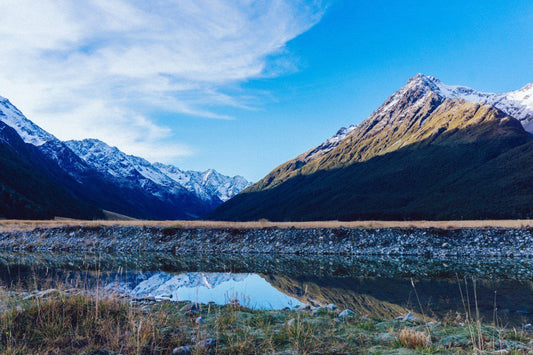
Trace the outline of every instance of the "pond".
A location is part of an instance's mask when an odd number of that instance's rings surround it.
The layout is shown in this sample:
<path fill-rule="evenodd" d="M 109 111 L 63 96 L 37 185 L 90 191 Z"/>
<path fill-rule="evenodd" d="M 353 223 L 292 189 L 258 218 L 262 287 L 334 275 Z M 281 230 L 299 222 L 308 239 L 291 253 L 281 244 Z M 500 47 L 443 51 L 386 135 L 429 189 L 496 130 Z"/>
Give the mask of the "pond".
<path fill-rule="evenodd" d="M 158 254 L 127 255 L 123 254 L 103 255 L 2 252 L 0 256 L 0 284 L 29 290 L 53 288 L 60 284 L 64 287 L 96 288 L 135 298 L 154 298 L 158 300 L 210 302 L 221 304 L 236 302 L 251 308 L 279 309 L 307 304 L 318 307 L 333 303 L 340 309 L 349 309 L 369 317 L 392 318 L 412 312 L 437 319 L 464 320 L 466 314 L 474 315 L 478 312 L 484 321 L 492 323 L 496 319 L 500 325 L 517 326 L 533 322 L 533 259 L 436 259 L 400 257 L 310 257 L 279 255 L 204 255 L 200 254 L 182 255 Z"/>

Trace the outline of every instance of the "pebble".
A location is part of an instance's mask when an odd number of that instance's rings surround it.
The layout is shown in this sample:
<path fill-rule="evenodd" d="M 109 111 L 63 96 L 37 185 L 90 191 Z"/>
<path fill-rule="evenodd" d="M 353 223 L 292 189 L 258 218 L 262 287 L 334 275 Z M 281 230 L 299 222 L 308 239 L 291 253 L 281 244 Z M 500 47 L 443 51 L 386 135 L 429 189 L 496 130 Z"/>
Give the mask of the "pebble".
<path fill-rule="evenodd" d="M 198 303 L 194 302 L 191 302 L 179 309 L 180 312 L 185 312 L 194 311 L 199 309 L 199 307 Z"/>
<path fill-rule="evenodd" d="M 533 257 L 533 228 L 470 228 L 448 229 L 404 228 L 382 228 L 378 229 L 354 228 L 342 228 L 340 234 L 338 228 L 319 228 L 299 229 L 295 228 L 249 229 L 238 230 L 240 238 L 231 237 L 236 231 L 226 228 L 176 228 L 169 237 L 168 231 L 161 227 L 105 226 L 97 227 L 63 226 L 51 228 L 37 228 L 33 230 L 13 230 L 0 232 L 0 250 L 60 251 L 105 252 L 168 252 L 181 253 L 200 252 L 241 253 L 245 251 L 249 253 L 263 253 L 313 255 L 332 254 L 387 255 L 462 256 L 495 257 L 503 256 L 522 257 Z"/>

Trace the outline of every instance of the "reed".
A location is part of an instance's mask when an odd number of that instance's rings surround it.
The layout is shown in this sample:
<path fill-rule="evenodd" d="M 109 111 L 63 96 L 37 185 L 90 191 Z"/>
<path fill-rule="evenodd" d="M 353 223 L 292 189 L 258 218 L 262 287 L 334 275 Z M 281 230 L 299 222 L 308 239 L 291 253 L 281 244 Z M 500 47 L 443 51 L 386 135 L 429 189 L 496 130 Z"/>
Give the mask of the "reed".
<path fill-rule="evenodd" d="M 0 354 L 19 354 L 96 353 L 111 352 L 125 354 L 171 354 L 174 348 L 188 345 L 194 354 L 213 353 L 229 354 L 270 353 L 288 351 L 304 354 L 313 353 L 378 353 L 401 348 L 410 349 L 422 353 L 435 353 L 451 351 L 455 353 L 482 352 L 518 348 L 531 350 L 533 335 L 524 330 L 501 328 L 482 323 L 476 308 L 475 283 L 460 286 L 465 308 L 465 324 L 446 324 L 430 328 L 425 324 L 428 319 L 424 314 L 424 320 L 415 322 L 373 318 L 355 315 L 340 319 L 337 312 L 324 309 L 319 312 L 288 310 L 257 310 L 235 302 L 222 306 L 212 304 L 200 305 L 199 309 L 188 313 L 180 311 L 185 302 L 161 302 L 135 301 L 123 297 L 101 286 L 90 288 L 81 281 L 63 284 L 55 283 L 53 289 L 27 292 L 14 286 L 0 288 Z M 459 339 L 467 332 L 466 342 L 448 343 L 447 338 Z M 200 316 L 204 321 L 196 321 Z"/>

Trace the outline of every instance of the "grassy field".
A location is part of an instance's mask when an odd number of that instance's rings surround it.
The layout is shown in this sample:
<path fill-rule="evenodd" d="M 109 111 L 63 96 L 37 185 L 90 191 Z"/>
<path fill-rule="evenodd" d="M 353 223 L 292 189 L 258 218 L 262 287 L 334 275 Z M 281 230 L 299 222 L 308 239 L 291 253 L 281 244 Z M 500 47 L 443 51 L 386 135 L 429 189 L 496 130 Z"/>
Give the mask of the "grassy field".
<path fill-rule="evenodd" d="M 92 221 L 67 219 L 62 218 L 53 220 L 0 220 L 0 231 L 15 230 L 30 230 L 38 227 L 43 228 L 49 228 L 65 226 L 104 226 L 167 227 L 200 228 L 235 228 L 239 229 L 260 228 L 361 228 L 441 228 L 445 229 L 462 228 L 480 228 L 493 227 L 512 228 L 533 227 L 533 220 L 472 220 L 450 221 L 354 221 L 350 222 L 334 221 L 299 222 L 272 222 L 265 220 L 250 222 L 202 221 L 152 221 L 130 220 L 96 220 Z"/>
<path fill-rule="evenodd" d="M 279 352 L 303 354 L 358 353 L 382 354 L 439 353 L 494 353 L 504 349 L 505 353 L 523 354 L 532 349 L 533 333 L 522 329 L 506 329 L 466 319 L 450 318 L 438 323 L 429 319 L 393 320 L 371 318 L 356 314 L 341 316 L 338 310 L 254 310 L 235 303 L 224 306 L 209 304 L 191 310 L 183 309 L 187 302 L 155 302 L 151 301 L 133 302 L 123 298 L 74 290 L 56 290 L 38 293 L 16 293 L 0 288 L 0 354 L 26 354 L 31 353 L 48 354 L 71 353 L 96 354 L 171 354 L 174 349 L 181 347 L 182 353 L 202 354 L 206 353 L 235 354 L 275 353 Z"/>

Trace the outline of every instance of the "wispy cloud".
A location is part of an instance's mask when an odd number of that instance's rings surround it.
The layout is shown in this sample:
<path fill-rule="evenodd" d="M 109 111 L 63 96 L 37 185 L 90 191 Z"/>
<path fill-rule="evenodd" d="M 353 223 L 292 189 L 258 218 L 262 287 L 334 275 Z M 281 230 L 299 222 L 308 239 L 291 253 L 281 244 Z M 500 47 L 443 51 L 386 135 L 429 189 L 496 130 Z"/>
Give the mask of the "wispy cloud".
<path fill-rule="evenodd" d="M 230 106 L 243 108 L 248 105 L 244 98 L 225 94 L 225 89 L 250 79 L 281 74 L 294 64 L 284 52 L 286 43 L 316 24 L 322 16 L 323 6 L 317 0 L 156 0 L 152 1 L 138 0 L 3 0 L 0 5 L 0 94 L 9 98 L 37 123 L 62 139 L 99 138 L 130 153 L 141 155 L 152 160 L 169 160 L 191 153 L 191 148 L 171 142 L 171 129 L 157 125 L 148 112 L 165 111 L 219 119 L 231 118 L 217 112 L 217 107 Z M 279 58 L 276 66 L 272 58 Z"/>

